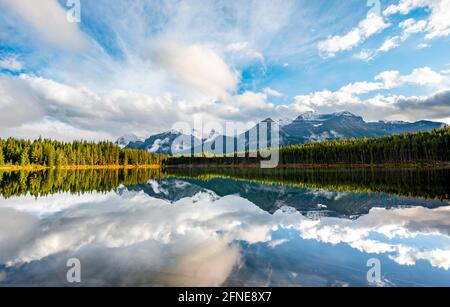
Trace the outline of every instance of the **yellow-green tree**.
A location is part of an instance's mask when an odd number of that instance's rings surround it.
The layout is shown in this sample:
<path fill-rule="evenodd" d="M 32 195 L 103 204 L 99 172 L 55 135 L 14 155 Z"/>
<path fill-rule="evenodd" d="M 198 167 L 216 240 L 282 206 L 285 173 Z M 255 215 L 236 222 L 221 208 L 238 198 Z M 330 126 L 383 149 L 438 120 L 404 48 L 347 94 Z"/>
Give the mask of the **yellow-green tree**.
<path fill-rule="evenodd" d="M 3 149 L 4 148 L 0 147 L 0 165 L 3 165 L 4 163 L 4 158 Z"/>

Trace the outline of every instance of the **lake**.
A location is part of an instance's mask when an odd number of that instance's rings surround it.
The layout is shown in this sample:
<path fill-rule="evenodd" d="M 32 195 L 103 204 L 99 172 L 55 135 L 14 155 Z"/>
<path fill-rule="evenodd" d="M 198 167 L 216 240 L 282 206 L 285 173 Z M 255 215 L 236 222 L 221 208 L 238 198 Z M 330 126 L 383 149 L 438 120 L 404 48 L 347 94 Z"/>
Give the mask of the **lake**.
<path fill-rule="evenodd" d="M 102 170 L 56 171 L 0 173 L 0 286 L 450 286 L 450 170 L 380 169 L 182 169 L 154 170 L 137 169 L 131 170 Z M 70 283 L 67 279 L 68 259 L 79 259 L 81 283 Z"/>

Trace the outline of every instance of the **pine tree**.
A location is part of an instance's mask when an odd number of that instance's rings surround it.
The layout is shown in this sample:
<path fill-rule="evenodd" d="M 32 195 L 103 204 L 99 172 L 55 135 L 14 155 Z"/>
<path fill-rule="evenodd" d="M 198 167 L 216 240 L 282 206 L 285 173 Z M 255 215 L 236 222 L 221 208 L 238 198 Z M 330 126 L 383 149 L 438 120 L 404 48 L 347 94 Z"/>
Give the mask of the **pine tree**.
<path fill-rule="evenodd" d="M 4 165 L 4 158 L 3 149 L 0 145 L 0 165 Z"/>
<path fill-rule="evenodd" d="M 46 144 L 46 146 L 44 150 L 44 154 L 45 158 L 44 160 L 46 165 L 50 167 L 56 166 L 55 165 L 55 151 L 52 145 L 50 144 Z"/>
<path fill-rule="evenodd" d="M 37 146 L 33 146 L 31 153 L 31 162 L 32 164 L 36 164 L 38 165 L 42 164 L 43 156 L 42 147 L 39 145 L 35 145 Z"/>
<path fill-rule="evenodd" d="M 126 166 L 129 164 L 128 150 L 125 150 L 124 152 L 123 165 Z"/>
<path fill-rule="evenodd" d="M 29 150 L 30 149 L 26 148 L 22 151 L 20 163 L 21 166 L 26 166 L 30 164 L 29 157 Z"/>
<path fill-rule="evenodd" d="M 59 149 L 57 149 L 56 154 L 56 158 L 55 165 L 58 167 L 67 165 L 67 158 L 63 150 Z"/>

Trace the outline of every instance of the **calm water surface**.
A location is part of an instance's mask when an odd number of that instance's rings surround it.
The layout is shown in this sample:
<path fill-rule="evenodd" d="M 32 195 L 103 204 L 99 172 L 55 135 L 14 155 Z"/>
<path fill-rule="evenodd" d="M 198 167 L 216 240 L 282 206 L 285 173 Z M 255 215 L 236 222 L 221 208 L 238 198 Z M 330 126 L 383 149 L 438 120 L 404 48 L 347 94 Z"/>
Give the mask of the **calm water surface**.
<path fill-rule="evenodd" d="M 81 286 L 387 286 L 450 286 L 450 170 L 384 170 L 364 169 L 342 170 L 198 170 L 140 171 L 61 171 L 0 173 L 0 286 L 74 286 L 66 281 L 66 261 L 77 257 L 81 263 Z M 371 284 L 367 279 L 367 260 L 377 258 L 381 264 L 381 280 Z"/>

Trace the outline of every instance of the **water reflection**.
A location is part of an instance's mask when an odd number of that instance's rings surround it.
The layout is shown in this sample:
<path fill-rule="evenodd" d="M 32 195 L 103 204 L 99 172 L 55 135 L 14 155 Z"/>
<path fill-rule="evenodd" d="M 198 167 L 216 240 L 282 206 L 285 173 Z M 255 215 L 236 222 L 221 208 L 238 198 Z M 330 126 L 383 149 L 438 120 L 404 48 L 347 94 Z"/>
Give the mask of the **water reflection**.
<path fill-rule="evenodd" d="M 0 194 L 5 198 L 16 196 L 31 195 L 37 197 L 49 195 L 62 192 L 69 192 L 73 194 L 83 194 L 87 192 L 109 192 L 116 188 L 122 184 L 133 184 L 146 182 L 150 178 L 160 178 L 160 171 L 152 169 L 127 169 L 105 170 L 54 170 L 49 170 L 34 172 L 27 171 L 7 172 L 0 171 Z"/>
<path fill-rule="evenodd" d="M 71 285 L 66 282 L 66 259 L 73 257 L 80 258 L 82 265 L 82 285 L 97 285 L 246 286 L 316 285 L 321 286 L 366 285 L 367 260 L 374 257 L 381 259 L 383 279 L 379 285 L 450 285 L 450 209 L 448 202 L 380 193 L 345 191 L 341 189 L 331 190 L 294 185 L 269 184 L 259 180 L 228 179 L 223 176 L 212 176 L 207 180 L 198 176 L 177 175 L 146 171 L 142 178 L 135 175 L 131 181 L 119 174 L 97 174 L 93 182 L 101 182 L 103 187 L 91 193 L 80 193 L 73 187 L 76 181 L 64 180 L 55 182 L 66 189 L 57 193 L 46 192 L 44 197 L 36 197 L 36 193 L 23 195 L 25 190 L 15 189 L 21 196 L 9 196 L 0 201 L 0 285 Z M 12 183 L 1 182 L 2 191 Z M 111 185 L 101 178 L 113 178 Z M 58 191 L 54 188 L 45 191 Z"/>

